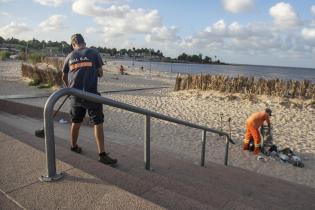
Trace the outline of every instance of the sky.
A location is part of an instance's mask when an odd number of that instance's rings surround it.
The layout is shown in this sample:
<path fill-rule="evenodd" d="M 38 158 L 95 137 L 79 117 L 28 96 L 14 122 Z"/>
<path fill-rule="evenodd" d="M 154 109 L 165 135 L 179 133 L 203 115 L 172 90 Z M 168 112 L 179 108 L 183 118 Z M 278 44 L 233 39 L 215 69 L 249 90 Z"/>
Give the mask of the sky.
<path fill-rule="evenodd" d="M 75 33 L 80 33 L 84 36 L 88 46 L 97 46 L 114 48 L 151 48 L 162 51 L 165 56 L 176 57 L 184 52 L 188 54 L 200 54 L 221 60 L 228 63 L 301 67 L 315 68 L 315 0 L 288 0 L 284 1 L 272 0 L 0 0 L 0 36 L 7 38 L 12 37 L 27 40 L 34 38 L 41 40 L 63 41 L 70 42 L 70 36 Z"/>

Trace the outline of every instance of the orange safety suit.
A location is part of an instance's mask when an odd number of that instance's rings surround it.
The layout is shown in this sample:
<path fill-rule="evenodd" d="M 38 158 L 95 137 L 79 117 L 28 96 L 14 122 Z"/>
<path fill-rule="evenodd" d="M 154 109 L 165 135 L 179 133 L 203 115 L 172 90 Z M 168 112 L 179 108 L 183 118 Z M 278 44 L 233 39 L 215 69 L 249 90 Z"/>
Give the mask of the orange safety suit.
<path fill-rule="evenodd" d="M 263 124 L 265 120 L 268 124 L 269 127 L 270 125 L 270 118 L 268 113 L 266 112 L 258 112 L 254 113 L 247 119 L 246 124 L 246 133 L 245 135 L 243 148 L 244 150 L 248 150 L 250 139 L 254 138 L 254 146 L 255 144 L 254 154 L 259 154 L 261 146 L 261 139 L 260 134 L 258 129 L 263 125 Z"/>

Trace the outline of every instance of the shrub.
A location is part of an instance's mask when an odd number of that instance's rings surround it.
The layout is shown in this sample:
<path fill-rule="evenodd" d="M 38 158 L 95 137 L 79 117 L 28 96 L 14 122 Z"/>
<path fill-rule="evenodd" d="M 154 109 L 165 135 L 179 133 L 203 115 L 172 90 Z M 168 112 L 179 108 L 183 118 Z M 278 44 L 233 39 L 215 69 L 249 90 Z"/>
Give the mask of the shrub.
<path fill-rule="evenodd" d="M 18 56 L 19 60 L 24 60 L 25 61 L 26 60 L 26 56 L 25 52 L 20 52 L 19 54 L 19 58 Z"/>
<path fill-rule="evenodd" d="M 10 53 L 6 51 L 0 51 L 0 60 L 4 60 L 9 58 L 10 57 Z"/>
<path fill-rule="evenodd" d="M 30 86 L 36 86 L 40 84 L 40 80 L 38 79 L 34 79 L 27 84 Z"/>
<path fill-rule="evenodd" d="M 36 53 L 33 53 L 29 55 L 28 60 L 29 62 L 33 64 L 40 63 L 42 60 L 42 56 L 40 54 Z"/>

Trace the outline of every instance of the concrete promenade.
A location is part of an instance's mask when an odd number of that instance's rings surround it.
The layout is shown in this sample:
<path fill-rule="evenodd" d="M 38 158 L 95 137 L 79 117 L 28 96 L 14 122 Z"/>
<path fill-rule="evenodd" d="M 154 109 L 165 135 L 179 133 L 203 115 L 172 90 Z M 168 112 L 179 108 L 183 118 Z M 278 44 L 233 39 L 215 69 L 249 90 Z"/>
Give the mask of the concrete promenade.
<path fill-rule="evenodd" d="M 45 155 L 44 153 L 16 140 L 9 136 L 1 132 L 0 137 L 0 187 L 1 191 L 0 196 L 0 209 L 69 209 L 162 209 L 161 207 L 128 192 L 112 184 L 97 178 L 61 161 L 57 161 L 57 168 L 67 173 L 62 180 L 52 183 L 44 183 L 39 181 L 39 177 L 45 174 Z M 100 167 L 109 168 L 109 167 L 100 165 Z M 56 148 L 61 152 L 62 148 Z M 108 171 L 109 176 L 113 175 Z"/>
<path fill-rule="evenodd" d="M 205 169 L 191 162 L 179 158 L 172 154 L 156 149 L 152 153 L 152 163 L 153 171 L 144 171 L 143 158 L 143 146 L 119 143 L 121 138 L 128 138 L 117 134 L 106 133 L 107 145 L 111 153 L 119 159 L 119 164 L 115 169 L 97 162 L 96 148 L 91 135 L 91 128 L 86 125 L 82 127 L 81 135 L 87 140 L 80 143 L 84 151 L 81 155 L 69 151 L 68 128 L 55 124 L 57 171 L 64 171 L 66 175 L 62 180 L 52 183 L 41 183 L 38 178 L 46 173 L 44 146 L 44 140 L 34 137 L 34 130 L 40 128 L 42 124 L 41 114 L 42 110 L 38 108 L 0 100 L 0 209 L 166 209 L 269 209 L 315 209 L 315 190 L 309 187 L 262 175 L 238 168 L 207 162 Z"/>

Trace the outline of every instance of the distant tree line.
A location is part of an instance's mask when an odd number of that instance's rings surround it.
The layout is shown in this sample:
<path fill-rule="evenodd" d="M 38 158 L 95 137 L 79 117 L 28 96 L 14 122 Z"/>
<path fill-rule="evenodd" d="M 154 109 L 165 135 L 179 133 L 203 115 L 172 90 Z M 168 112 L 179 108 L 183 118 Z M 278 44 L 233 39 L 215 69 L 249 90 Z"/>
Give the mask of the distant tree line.
<path fill-rule="evenodd" d="M 32 40 L 24 41 L 26 40 L 21 40 L 11 37 L 13 38 L 4 39 L 4 38 L 0 36 L 0 43 L 2 47 L 5 47 L 18 49 L 22 51 L 23 52 L 29 51 L 44 52 L 51 50 L 49 51 L 64 53 L 69 53 L 71 50 L 70 46 L 67 42 L 63 41 L 59 42 L 55 41 L 43 41 L 45 40 L 40 41 L 34 38 Z"/>
<path fill-rule="evenodd" d="M 155 57 L 164 58 L 164 57 L 163 53 L 159 50 L 155 51 L 154 49 L 143 48 L 135 49 L 137 48 L 127 49 L 122 49 L 118 50 L 115 48 L 111 48 L 90 46 L 93 48 L 97 50 L 98 52 L 103 53 L 109 54 L 111 56 L 124 56 L 133 57 L 142 55 Z"/>
<path fill-rule="evenodd" d="M 216 55 L 214 61 L 212 58 L 208 56 L 205 56 L 204 59 L 202 54 L 195 55 L 189 55 L 185 53 L 182 53 L 182 54 L 178 56 L 177 60 L 180 61 L 190 62 L 195 63 L 199 63 L 210 64 L 214 63 L 217 64 L 221 64 L 221 61 L 218 59 L 216 59 Z"/>
<path fill-rule="evenodd" d="M 154 49 L 143 48 L 135 49 L 137 48 L 127 49 L 121 49 L 102 47 L 90 46 L 98 51 L 98 52 L 106 54 L 112 57 L 127 57 L 137 59 L 141 58 L 152 59 L 156 61 L 178 62 L 211 64 L 213 63 L 218 64 L 222 64 L 222 62 L 214 56 L 214 59 L 208 56 L 203 57 L 202 54 L 195 55 L 190 55 L 183 53 L 176 58 L 165 57 L 160 50 L 155 51 Z M 20 53 L 28 53 L 32 52 L 41 54 L 44 56 L 61 55 L 65 55 L 71 52 L 70 46 L 67 42 L 63 41 L 59 42 L 55 41 L 40 41 L 34 38 L 31 40 L 26 41 L 17 39 L 12 37 L 12 38 L 5 39 L 0 36 L 0 44 L 2 48 L 5 47 L 14 48 L 20 50 Z"/>

